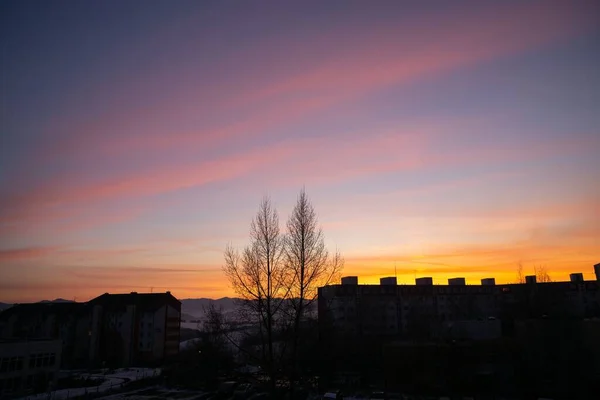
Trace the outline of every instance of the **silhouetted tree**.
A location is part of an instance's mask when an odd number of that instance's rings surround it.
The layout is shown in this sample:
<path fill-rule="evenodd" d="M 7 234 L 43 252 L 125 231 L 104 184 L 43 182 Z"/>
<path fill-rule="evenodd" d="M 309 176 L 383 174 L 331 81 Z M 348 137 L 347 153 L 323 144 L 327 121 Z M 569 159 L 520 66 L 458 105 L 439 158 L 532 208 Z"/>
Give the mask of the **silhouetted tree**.
<path fill-rule="evenodd" d="M 539 265 L 534 267 L 534 272 L 536 277 L 536 281 L 542 283 L 552 282 L 552 280 L 545 266 L 543 265 Z"/>
<path fill-rule="evenodd" d="M 216 379 L 219 372 L 231 372 L 233 369 L 233 355 L 231 351 L 230 340 L 228 336 L 229 328 L 224 315 L 221 309 L 217 309 L 214 304 L 210 304 L 208 307 L 204 308 L 204 316 L 202 326 L 200 333 L 201 340 L 198 349 L 202 362 L 202 366 L 206 368 L 204 374 L 206 378 Z"/>
<path fill-rule="evenodd" d="M 236 294 L 242 299 L 241 305 L 245 318 L 257 324 L 261 340 L 262 356 L 262 363 L 269 376 L 272 387 L 274 389 L 276 371 L 274 349 L 273 343 L 277 317 L 280 313 L 284 300 L 289 294 L 289 286 L 285 286 L 289 280 L 283 259 L 284 251 L 284 239 L 280 232 L 278 215 L 269 198 L 265 197 L 260 204 L 258 212 L 251 223 L 250 236 L 251 242 L 241 253 L 228 245 L 225 251 L 225 263 L 223 270 Z"/>
<path fill-rule="evenodd" d="M 536 277 L 536 281 L 540 283 L 545 283 L 553 281 L 549 274 L 547 268 L 543 265 L 539 265 L 534 267 L 534 274 Z M 524 271 L 523 267 L 521 263 L 519 263 L 517 269 L 517 283 L 525 283 L 526 279 L 525 278 Z"/>
<path fill-rule="evenodd" d="M 290 381 L 293 389 L 294 382 L 297 376 L 299 341 L 302 335 L 301 324 L 306 310 L 313 304 L 317 297 L 318 287 L 326 285 L 338 277 L 344 262 L 338 251 L 330 255 L 325 245 L 323 231 L 318 225 L 317 215 L 303 188 L 298 197 L 297 202 L 287 223 L 287 233 L 285 241 L 285 265 L 289 270 L 289 295 L 293 318 L 293 338 L 291 360 L 292 367 Z"/>
<path fill-rule="evenodd" d="M 525 277 L 524 275 L 522 263 L 519 263 L 517 269 L 517 284 L 518 282 L 520 284 L 525 283 Z"/>

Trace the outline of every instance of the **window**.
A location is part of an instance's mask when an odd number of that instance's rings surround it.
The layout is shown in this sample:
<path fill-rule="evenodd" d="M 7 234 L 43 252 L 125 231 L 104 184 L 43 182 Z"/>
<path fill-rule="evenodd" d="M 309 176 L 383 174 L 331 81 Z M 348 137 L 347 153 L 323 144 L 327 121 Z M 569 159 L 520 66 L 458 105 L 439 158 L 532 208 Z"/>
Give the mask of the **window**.
<path fill-rule="evenodd" d="M 50 356 L 50 365 L 53 366 L 56 362 L 56 357 L 55 353 L 51 353 Z"/>
<path fill-rule="evenodd" d="M 8 371 L 15 371 L 16 369 L 16 365 L 17 361 L 16 357 L 12 357 L 11 359 L 10 357 L 10 362 L 9 364 Z"/>

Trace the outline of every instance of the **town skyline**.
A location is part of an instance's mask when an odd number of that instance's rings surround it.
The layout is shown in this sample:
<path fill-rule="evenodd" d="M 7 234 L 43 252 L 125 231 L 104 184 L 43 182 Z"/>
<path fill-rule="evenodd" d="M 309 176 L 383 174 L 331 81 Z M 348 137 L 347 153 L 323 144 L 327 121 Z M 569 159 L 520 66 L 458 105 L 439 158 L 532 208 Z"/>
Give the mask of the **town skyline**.
<path fill-rule="evenodd" d="M 499 283 L 515 282 L 519 262 L 529 275 L 536 266 L 544 266 L 555 281 L 567 281 L 570 273 L 582 272 L 586 280 L 593 279 L 592 266 L 600 261 L 600 116 L 600 71 L 598 3 L 580 0 L 487 3 L 471 2 L 439 2 L 428 5 L 345 3 L 343 7 L 319 2 L 229 6 L 217 3 L 180 2 L 176 5 L 108 2 L 79 4 L 40 3 L 34 8 L 15 2 L 1 4 L 2 79 L 0 85 L 0 301 L 13 303 L 59 298 L 87 300 L 103 292 L 170 291 L 178 298 L 235 297 L 222 272 L 225 245 L 241 246 L 247 241 L 249 224 L 263 195 L 269 195 L 278 210 L 282 231 L 302 186 L 314 204 L 329 249 L 338 249 L 346 260 L 343 275 L 357 275 L 363 283 L 377 283 L 380 277 L 397 275 L 399 283 L 413 283 L 415 276 L 433 276 L 435 284 L 460 275 L 469 285 L 491 276 Z"/>

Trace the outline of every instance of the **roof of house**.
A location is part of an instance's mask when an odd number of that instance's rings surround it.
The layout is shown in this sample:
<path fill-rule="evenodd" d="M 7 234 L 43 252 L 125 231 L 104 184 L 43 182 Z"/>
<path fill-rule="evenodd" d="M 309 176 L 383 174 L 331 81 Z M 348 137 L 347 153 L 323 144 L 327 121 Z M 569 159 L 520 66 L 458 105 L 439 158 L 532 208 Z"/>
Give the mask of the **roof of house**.
<path fill-rule="evenodd" d="M 101 305 L 107 308 L 120 309 L 129 305 L 135 305 L 146 309 L 153 310 L 167 304 L 178 310 L 181 310 L 181 302 L 174 297 L 170 292 L 162 293 L 139 293 L 133 292 L 128 294 L 112 294 L 106 293 L 93 299 L 88 302 L 89 305 Z"/>

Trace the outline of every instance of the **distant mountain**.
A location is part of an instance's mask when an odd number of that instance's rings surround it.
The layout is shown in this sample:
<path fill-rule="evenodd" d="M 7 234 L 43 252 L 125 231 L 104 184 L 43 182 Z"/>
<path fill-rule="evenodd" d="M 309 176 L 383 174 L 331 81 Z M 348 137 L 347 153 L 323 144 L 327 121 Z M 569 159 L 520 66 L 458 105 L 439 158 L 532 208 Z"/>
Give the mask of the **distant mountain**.
<path fill-rule="evenodd" d="M 221 309 L 225 315 L 230 314 L 230 315 L 238 309 L 240 300 L 242 299 L 225 297 L 224 298 L 216 299 L 201 298 L 197 299 L 184 299 L 180 300 L 182 303 L 182 319 L 187 321 L 195 319 L 201 319 L 204 315 L 204 311 L 209 305 L 213 304 L 217 309 Z M 311 316 L 316 317 L 317 313 L 317 303 L 315 302 L 304 310 L 306 316 Z"/>
<path fill-rule="evenodd" d="M 56 298 L 58 299 L 50 300 L 43 300 L 37 303 L 51 304 L 49 303 L 72 303 L 73 301 L 60 298 Z M 13 306 L 13 304 L 5 303 L 0 302 L 0 311 L 2 311 L 9 308 Z"/>
<path fill-rule="evenodd" d="M 182 314 L 187 314 L 188 317 L 202 318 L 204 314 L 204 309 L 208 307 L 212 304 L 218 309 L 220 309 L 226 314 L 236 310 L 237 306 L 236 302 L 238 299 L 226 297 L 218 299 L 209 299 L 205 298 L 193 299 L 184 299 L 180 300 L 182 303 Z"/>
<path fill-rule="evenodd" d="M 50 300 L 43 300 L 38 303 L 72 303 L 75 301 L 63 299 L 61 298 L 56 298 L 58 299 Z"/>
<path fill-rule="evenodd" d="M 181 315 L 181 320 L 186 322 L 190 322 L 199 319 L 200 318 L 189 314 L 183 313 Z"/>

